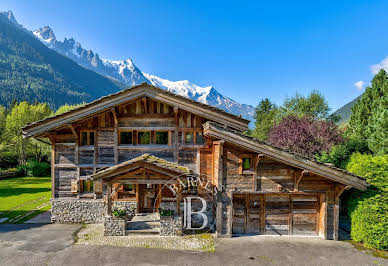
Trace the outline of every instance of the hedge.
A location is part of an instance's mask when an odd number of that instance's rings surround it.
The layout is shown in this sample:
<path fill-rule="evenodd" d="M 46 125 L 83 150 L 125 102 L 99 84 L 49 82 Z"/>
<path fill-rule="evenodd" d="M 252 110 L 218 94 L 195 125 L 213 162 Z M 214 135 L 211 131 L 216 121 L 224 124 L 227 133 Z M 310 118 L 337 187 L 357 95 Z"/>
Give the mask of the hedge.
<path fill-rule="evenodd" d="M 351 237 L 356 241 L 362 242 L 367 248 L 374 248 L 382 250 L 388 250 L 388 155 L 379 156 L 363 155 L 357 153 L 352 155 L 346 169 L 353 173 L 366 178 L 366 180 L 370 186 L 365 192 L 355 191 L 351 194 L 348 200 L 348 213 L 351 220 Z"/>

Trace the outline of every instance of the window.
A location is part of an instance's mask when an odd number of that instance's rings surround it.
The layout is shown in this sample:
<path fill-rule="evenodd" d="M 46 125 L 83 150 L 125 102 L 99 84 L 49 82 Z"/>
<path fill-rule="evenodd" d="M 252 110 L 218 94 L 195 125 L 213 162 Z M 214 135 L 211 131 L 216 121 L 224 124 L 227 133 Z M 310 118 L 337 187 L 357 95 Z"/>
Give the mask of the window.
<path fill-rule="evenodd" d="M 79 181 L 81 182 L 81 192 L 93 192 L 93 185 L 94 187 L 93 181 L 89 180 L 83 180 Z"/>
<path fill-rule="evenodd" d="M 248 170 L 252 168 L 253 168 L 252 163 L 252 158 L 250 157 L 246 157 L 242 159 L 242 169 L 244 170 Z"/>
<path fill-rule="evenodd" d="M 196 144 L 204 144 L 204 137 L 202 132 L 197 132 L 196 135 Z"/>
<path fill-rule="evenodd" d="M 185 143 L 188 144 L 194 144 L 194 133 L 192 132 L 186 132 L 185 135 Z"/>
<path fill-rule="evenodd" d="M 133 144 L 132 141 L 132 132 L 126 132 L 120 131 L 119 140 L 119 144 Z"/>
<path fill-rule="evenodd" d="M 81 139 L 80 144 L 81 146 L 94 145 L 95 141 L 95 135 L 94 131 L 82 131 L 81 134 Z"/>
<path fill-rule="evenodd" d="M 167 145 L 168 143 L 169 136 L 168 132 L 156 132 L 156 144 L 163 145 Z"/>
<path fill-rule="evenodd" d="M 151 143 L 150 132 L 138 132 L 138 144 L 140 145 L 149 144 Z"/>
<path fill-rule="evenodd" d="M 133 185 L 131 184 L 124 184 L 123 188 L 124 186 L 124 191 L 131 192 L 129 191 L 133 191 Z"/>

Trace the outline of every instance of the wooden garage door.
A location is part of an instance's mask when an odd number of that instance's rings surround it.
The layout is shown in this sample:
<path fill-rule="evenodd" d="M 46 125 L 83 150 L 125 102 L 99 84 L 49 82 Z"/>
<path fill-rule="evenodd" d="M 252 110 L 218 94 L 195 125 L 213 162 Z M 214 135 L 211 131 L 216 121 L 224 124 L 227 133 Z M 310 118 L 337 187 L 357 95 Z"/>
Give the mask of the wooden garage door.
<path fill-rule="evenodd" d="M 233 234 L 258 234 L 262 231 L 260 229 L 262 204 L 261 195 L 234 195 L 233 202 Z"/>
<path fill-rule="evenodd" d="M 318 196 L 297 196 L 293 195 L 292 198 L 292 231 L 294 235 L 317 235 L 318 229 L 318 225 L 319 213 L 318 209 L 319 205 Z"/>
<path fill-rule="evenodd" d="M 289 228 L 290 220 L 291 206 L 290 195 L 265 195 L 265 234 L 272 235 L 288 235 L 290 227 Z"/>
<path fill-rule="evenodd" d="M 318 228 L 319 202 L 317 196 L 296 195 L 254 194 L 247 195 L 241 194 L 235 194 L 233 197 L 233 234 L 256 234 L 279 235 L 317 235 Z"/>

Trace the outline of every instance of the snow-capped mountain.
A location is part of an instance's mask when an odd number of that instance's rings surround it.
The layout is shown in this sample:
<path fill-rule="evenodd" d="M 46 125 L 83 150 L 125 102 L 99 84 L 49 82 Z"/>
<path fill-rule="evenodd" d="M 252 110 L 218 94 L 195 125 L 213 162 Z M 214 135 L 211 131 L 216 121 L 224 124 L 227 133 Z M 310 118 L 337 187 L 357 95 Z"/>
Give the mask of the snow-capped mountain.
<path fill-rule="evenodd" d="M 201 87 L 186 80 L 178 81 L 172 81 L 142 72 L 130 59 L 116 61 L 107 59 L 100 59 L 99 55 L 91 50 L 84 49 L 80 43 L 71 38 L 69 39 L 65 38 L 64 41 L 58 41 L 55 36 L 54 31 L 48 26 L 36 29 L 31 33 L 50 48 L 69 58 L 86 68 L 130 86 L 136 85 L 145 82 L 200 102 L 214 106 L 236 115 L 240 115 L 246 119 L 253 120 L 254 109 L 251 105 L 241 104 L 221 94 L 212 86 L 205 87 Z M 11 11 L 8 11 L 7 17 L 17 23 Z"/>

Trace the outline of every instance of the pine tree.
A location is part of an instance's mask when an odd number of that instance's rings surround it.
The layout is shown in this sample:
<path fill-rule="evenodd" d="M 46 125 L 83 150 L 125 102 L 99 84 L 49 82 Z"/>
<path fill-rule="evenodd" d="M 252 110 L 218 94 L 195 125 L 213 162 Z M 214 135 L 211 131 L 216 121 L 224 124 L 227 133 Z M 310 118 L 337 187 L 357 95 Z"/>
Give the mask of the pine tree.
<path fill-rule="evenodd" d="M 370 87 L 367 87 L 365 92 L 360 99 L 354 106 L 352 110 L 352 114 L 350 118 L 347 134 L 350 137 L 366 143 L 371 151 L 376 154 L 386 154 L 388 149 L 387 147 L 388 137 L 388 116 L 387 112 L 388 104 L 388 76 L 385 70 L 382 69 L 373 79 Z"/>
<path fill-rule="evenodd" d="M 254 117 L 255 119 L 255 127 L 253 131 L 252 130 L 252 135 L 262 141 L 266 141 L 268 137 L 268 134 L 270 130 L 275 123 L 278 112 L 279 111 L 276 105 L 272 103 L 269 99 L 265 99 L 260 102 L 256 108 Z"/>

